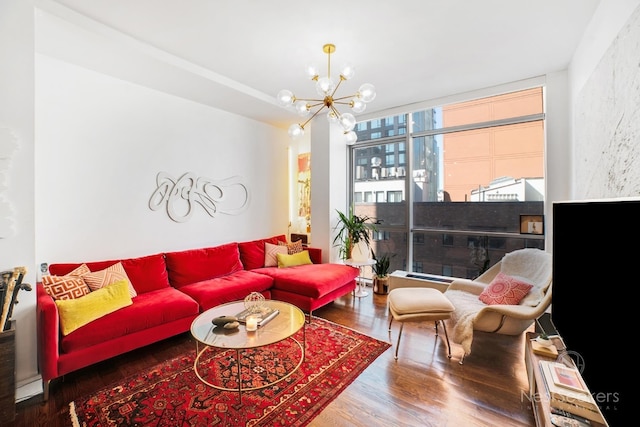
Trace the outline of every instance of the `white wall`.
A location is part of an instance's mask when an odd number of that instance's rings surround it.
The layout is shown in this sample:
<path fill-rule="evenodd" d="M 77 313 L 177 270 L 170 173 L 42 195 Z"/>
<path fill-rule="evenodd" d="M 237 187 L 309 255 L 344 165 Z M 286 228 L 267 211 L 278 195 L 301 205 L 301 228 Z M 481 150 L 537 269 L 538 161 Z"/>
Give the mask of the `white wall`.
<path fill-rule="evenodd" d="M 137 256 L 163 251 L 183 249 L 267 236 L 275 232 L 286 233 L 288 218 L 288 139 L 273 127 L 114 78 L 42 55 L 36 55 L 36 228 L 38 236 L 36 254 L 38 262 L 86 261 Z M 226 215 L 219 212 L 235 205 L 225 200 L 216 206 L 219 210 L 212 218 L 199 204 L 192 205 L 192 218 L 182 223 L 170 219 L 165 209 L 151 210 L 148 202 L 156 188 L 156 175 L 164 171 L 176 179 L 188 172 L 214 181 L 238 176 L 251 191 L 248 209 L 237 215 Z M 237 199 L 242 195 L 238 187 L 227 187 L 225 196 Z"/>
<path fill-rule="evenodd" d="M 11 231 L 0 237 L 0 271 L 10 270 L 17 266 L 25 266 L 29 272 L 23 282 L 35 285 L 34 232 L 34 166 L 33 162 L 34 120 L 34 60 L 33 56 L 34 32 L 33 0 L 3 0 L 0 4 L 0 125 L 3 135 L 10 135 L 15 142 L 16 146 L 9 159 L 3 160 L 8 163 L 7 170 L 0 179 L 0 197 L 11 206 L 12 213 L 8 219 L 11 223 Z M 18 296 L 19 304 L 15 305 L 14 316 L 16 323 L 16 365 L 18 382 L 27 381 L 37 374 L 37 349 L 35 337 L 35 290 L 28 292 L 23 292 Z"/>
<path fill-rule="evenodd" d="M 572 148 L 572 181 L 571 199 L 596 198 L 608 198 L 640 195 L 640 65 L 640 0 L 626 0 L 614 2 L 601 2 L 576 52 L 569 68 L 571 86 Z"/>

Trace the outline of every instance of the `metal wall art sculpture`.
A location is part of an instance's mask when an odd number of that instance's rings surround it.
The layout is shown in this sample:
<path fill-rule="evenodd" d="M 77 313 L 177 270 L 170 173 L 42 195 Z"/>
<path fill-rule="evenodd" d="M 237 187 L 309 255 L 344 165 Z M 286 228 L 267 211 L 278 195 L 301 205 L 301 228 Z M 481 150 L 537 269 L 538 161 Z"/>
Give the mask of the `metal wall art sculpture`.
<path fill-rule="evenodd" d="M 249 189 L 242 181 L 242 177 L 234 176 L 220 180 L 214 180 L 204 177 L 198 177 L 193 173 L 186 173 L 177 179 L 165 172 L 159 172 L 156 178 L 157 187 L 149 200 L 149 209 L 156 211 L 165 207 L 168 215 L 174 222 L 184 222 L 190 219 L 194 212 L 195 205 L 200 205 L 212 218 L 217 214 L 237 215 L 243 212 L 249 206 L 250 194 Z"/>

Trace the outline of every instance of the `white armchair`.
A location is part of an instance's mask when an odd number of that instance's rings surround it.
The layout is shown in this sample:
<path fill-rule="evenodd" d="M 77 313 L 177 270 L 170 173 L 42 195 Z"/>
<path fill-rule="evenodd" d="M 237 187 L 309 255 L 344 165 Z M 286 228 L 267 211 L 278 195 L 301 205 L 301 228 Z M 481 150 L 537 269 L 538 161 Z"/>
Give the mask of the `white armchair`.
<path fill-rule="evenodd" d="M 526 248 L 509 253 L 498 263 L 474 280 L 455 279 L 444 293 L 454 306 L 455 310 L 449 322 L 454 342 L 463 346 L 464 354 L 460 361 L 462 365 L 465 356 L 470 355 L 474 331 L 479 331 L 509 335 L 519 335 L 529 328 L 545 311 L 551 303 L 552 255 L 539 249 Z M 500 272 L 533 286 L 523 299 L 517 304 L 486 304 L 479 299 L 480 295 L 491 283 Z"/>

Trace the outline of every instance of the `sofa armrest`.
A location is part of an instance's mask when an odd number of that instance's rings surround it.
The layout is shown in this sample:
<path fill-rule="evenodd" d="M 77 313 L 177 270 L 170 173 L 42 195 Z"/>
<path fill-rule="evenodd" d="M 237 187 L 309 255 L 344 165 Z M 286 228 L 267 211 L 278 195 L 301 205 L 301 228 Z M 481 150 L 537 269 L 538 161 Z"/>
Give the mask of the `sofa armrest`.
<path fill-rule="evenodd" d="M 57 364 L 59 356 L 59 338 L 60 334 L 58 309 L 52 297 L 47 294 L 41 282 L 36 285 L 37 292 L 36 309 L 38 352 L 39 369 L 44 381 L 48 381 L 58 376 L 58 371 Z"/>
<path fill-rule="evenodd" d="M 322 248 L 306 247 L 303 249 L 308 250 L 311 261 L 315 264 L 321 264 L 322 262 Z"/>

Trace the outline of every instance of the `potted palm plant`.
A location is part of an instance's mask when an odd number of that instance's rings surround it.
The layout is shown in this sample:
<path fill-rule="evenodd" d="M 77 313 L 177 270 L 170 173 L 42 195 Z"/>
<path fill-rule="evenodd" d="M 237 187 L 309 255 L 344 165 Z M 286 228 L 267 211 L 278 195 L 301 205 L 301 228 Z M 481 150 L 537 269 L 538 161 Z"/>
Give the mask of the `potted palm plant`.
<path fill-rule="evenodd" d="M 337 233 L 333 241 L 334 246 L 339 247 L 341 259 L 367 260 L 369 254 L 370 236 L 370 231 L 376 231 L 376 227 L 371 218 L 365 215 L 355 215 L 352 208 L 350 208 L 348 215 L 338 210 L 337 211 L 339 217 L 337 225 L 334 229 Z"/>
<path fill-rule="evenodd" d="M 388 287 L 389 276 L 388 278 L 391 257 L 395 255 L 383 254 L 377 257 L 375 253 L 372 249 L 372 259 L 376 262 L 371 266 L 374 274 L 373 281 L 373 287 L 374 293 L 379 294 L 388 294 L 389 285 Z"/>

